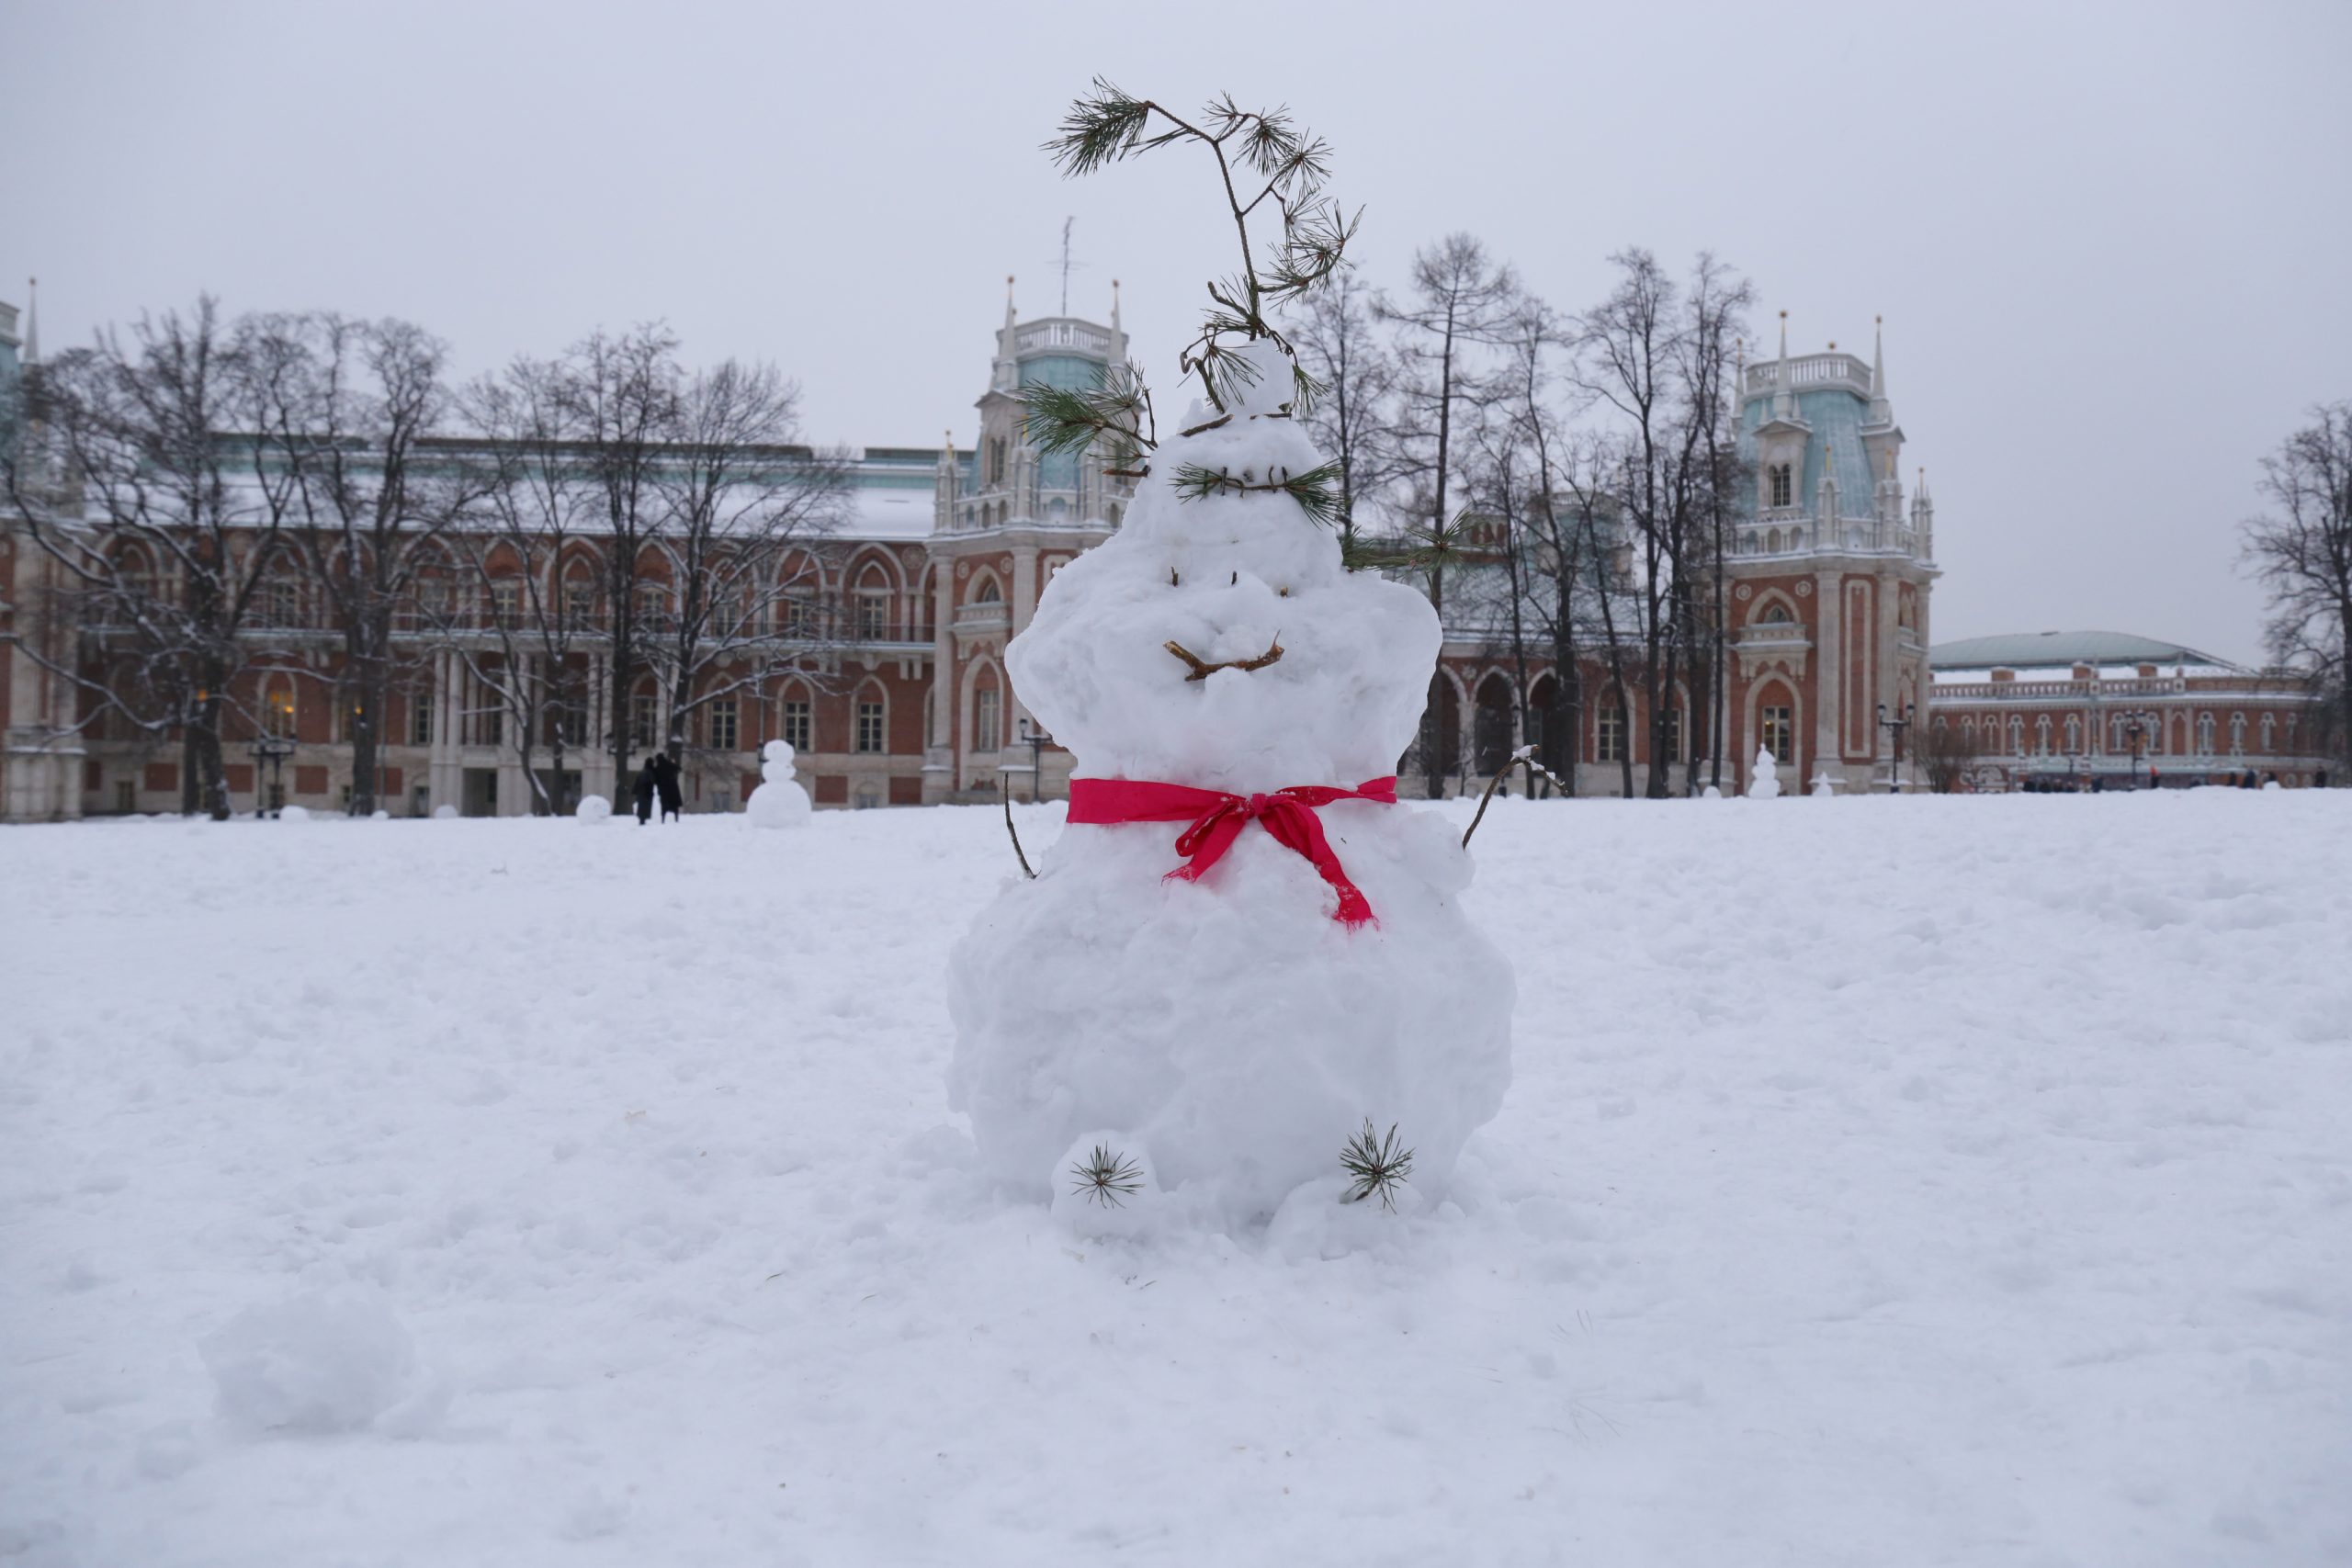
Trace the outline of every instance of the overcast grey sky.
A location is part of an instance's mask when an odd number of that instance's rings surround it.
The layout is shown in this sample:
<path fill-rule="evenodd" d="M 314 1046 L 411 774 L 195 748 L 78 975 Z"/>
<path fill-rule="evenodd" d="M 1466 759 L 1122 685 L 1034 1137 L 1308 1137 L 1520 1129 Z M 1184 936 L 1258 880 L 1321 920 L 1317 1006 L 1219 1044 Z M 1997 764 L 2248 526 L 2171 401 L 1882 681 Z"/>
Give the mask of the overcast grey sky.
<path fill-rule="evenodd" d="M 182 3 L 12 0 L 1 9 L 0 299 L 39 275 L 44 347 L 211 289 L 232 309 L 321 307 L 413 318 L 452 342 L 464 371 L 561 346 L 592 326 L 666 318 L 695 357 L 769 357 L 803 381 L 812 437 L 876 446 L 969 440 L 1009 272 L 1026 316 L 1056 308 L 1060 222 L 1077 217 L 1072 310 L 1101 315 L 1115 276 L 1146 368 L 1167 374 L 1206 277 L 1228 266 L 1204 171 L 1175 153 L 1069 185 L 1036 150 L 1066 101 L 1099 71 L 1145 96 L 1287 101 L 1339 150 L 1337 194 L 1367 207 L 1360 255 L 1375 283 L 1398 283 L 1412 248 L 1454 228 L 1478 233 L 1555 307 L 1577 310 L 1605 289 L 1610 252 L 1644 244 L 1679 267 L 1708 247 L 1757 283 L 1758 336 L 1787 309 L 1794 350 L 1861 346 L 1883 313 L 1895 412 L 1938 501 L 1937 637 L 2063 627 L 2129 629 L 2250 660 L 2258 654 L 2259 592 L 2234 574 L 2234 524 L 2254 506 L 2257 461 L 2316 400 L 2352 397 L 2351 4 L 1704 6 L 1081 6 Z"/>

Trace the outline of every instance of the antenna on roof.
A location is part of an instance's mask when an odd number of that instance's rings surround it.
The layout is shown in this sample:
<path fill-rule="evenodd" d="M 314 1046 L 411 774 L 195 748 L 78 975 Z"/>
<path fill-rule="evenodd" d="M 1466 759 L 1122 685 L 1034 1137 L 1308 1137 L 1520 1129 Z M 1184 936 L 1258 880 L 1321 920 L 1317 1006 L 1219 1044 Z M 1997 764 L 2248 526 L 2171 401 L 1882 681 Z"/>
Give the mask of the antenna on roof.
<path fill-rule="evenodd" d="M 1061 302 L 1059 313 L 1065 317 L 1069 314 L 1068 295 L 1069 274 L 1071 269 L 1070 243 L 1071 231 L 1074 224 L 1074 216 L 1069 216 L 1066 218 L 1062 236 L 1061 259 Z"/>

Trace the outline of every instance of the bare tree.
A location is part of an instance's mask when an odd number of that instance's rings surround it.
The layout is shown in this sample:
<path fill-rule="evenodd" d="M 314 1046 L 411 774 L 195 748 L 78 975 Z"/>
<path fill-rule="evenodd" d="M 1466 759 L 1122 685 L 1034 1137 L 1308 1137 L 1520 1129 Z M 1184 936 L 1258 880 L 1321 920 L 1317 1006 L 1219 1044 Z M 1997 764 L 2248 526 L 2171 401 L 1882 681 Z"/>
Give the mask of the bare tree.
<path fill-rule="evenodd" d="M 1460 549 L 1462 520 L 1457 514 L 1459 467 L 1465 455 L 1456 443 L 1455 423 L 1476 389 L 1475 351 L 1491 340 L 1518 298 L 1519 286 L 1512 269 L 1491 260 L 1479 240 L 1457 232 L 1417 253 L 1412 268 L 1412 295 L 1402 302 L 1385 297 L 1376 303 L 1378 315 L 1396 327 L 1400 375 L 1396 477 L 1408 490 L 1407 537 L 1425 579 L 1428 596 L 1443 623 L 1447 566 Z M 1436 740 L 1445 679 L 1441 670 L 1432 671 L 1420 757 L 1428 797 L 1440 797 L 1450 761 Z"/>
<path fill-rule="evenodd" d="M 1396 471 L 1393 407 L 1396 380 L 1396 356 L 1377 333 L 1372 297 L 1352 263 L 1339 268 L 1326 288 L 1306 297 L 1289 333 L 1302 367 L 1316 382 L 1318 389 L 1305 417 L 1319 450 L 1329 454 L 1338 466 L 1338 515 L 1344 559 L 1355 552 L 1358 506 L 1371 507 L 1385 492 Z"/>
<path fill-rule="evenodd" d="M 572 390 L 566 366 L 519 356 L 503 371 L 472 383 L 462 398 L 465 422 L 479 442 L 484 471 L 467 509 L 466 525 L 448 536 L 462 575 L 446 586 L 434 576 L 418 581 L 419 608 L 465 667 L 472 686 L 490 694 L 501 739 L 511 738 L 538 815 L 560 815 L 566 806 L 534 762 L 539 745 L 548 748 L 553 778 L 562 781 L 569 755 L 586 747 L 593 704 L 580 657 L 605 617 L 610 567 L 586 536 L 605 516 L 605 494 L 594 471 L 583 466 L 571 437 Z M 463 724 L 484 715 L 455 707 L 445 720 Z"/>
<path fill-rule="evenodd" d="M 1679 479 L 1684 508 L 1690 514 L 1676 599 L 1693 674 L 1691 712 L 1696 734 L 1686 739 L 1686 788 L 1696 789 L 1697 747 L 1703 742 L 1711 784 L 1721 786 L 1725 740 L 1723 722 L 1727 679 L 1726 584 L 1723 569 L 1740 479 L 1735 426 L 1737 416 L 1736 347 L 1746 311 L 1753 303 L 1753 287 L 1703 251 L 1695 261 L 1683 298 L 1684 323 L 1676 349 L 1680 389 Z"/>
<path fill-rule="evenodd" d="M 558 385 L 573 461 L 589 481 L 605 544 L 604 608 L 607 623 L 610 678 L 607 739 L 616 781 L 626 778 L 632 734 L 631 706 L 635 687 L 667 630 L 668 606 L 641 603 L 638 589 L 642 560 L 661 540 L 671 505 L 660 481 L 665 443 L 676 426 L 682 378 L 676 358 L 677 339 L 664 326 L 640 326 L 616 338 L 600 330 L 565 353 Z"/>
<path fill-rule="evenodd" d="M 1982 756 L 1974 729 L 1951 725 L 1939 718 L 1925 728 L 1924 737 L 1917 743 L 1917 761 L 1925 772 L 1933 793 L 1947 794 L 1958 792 Z"/>
<path fill-rule="evenodd" d="M 293 491 L 291 478 L 260 460 L 265 407 L 249 335 L 222 327 L 216 300 L 203 296 L 191 313 L 141 317 L 126 340 L 113 330 L 41 367 L 32 392 L 40 421 L 5 458 L 6 485 L 38 544 L 61 568 L 65 586 L 58 611 L 82 626 L 87 664 L 50 666 L 82 693 L 85 724 L 108 716 L 159 740 L 176 730 L 181 739 L 182 811 L 225 820 L 232 812 L 222 753 L 223 730 L 238 705 L 237 682 L 258 666 L 288 663 L 269 638 L 253 637 L 264 581 L 277 571 Z M 25 643 L 26 657 L 47 661 L 42 650 Z"/>
<path fill-rule="evenodd" d="M 1555 470 L 1564 439 L 1553 400 L 1552 355 L 1563 344 L 1557 322 L 1540 299 L 1522 298 L 1497 335 L 1499 363 L 1487 384 L 1486 418 L 1478 428 L 1478 483 L 1498 528 L 1509 602 L 1503 626 L 1514 671 L 1514 747 L 1540 725 L 1542 755 L 1530 758 L 1525 779 L 1531 795 L 1537 788 L 1537 765 L 1560 777 L 1573 791 L 1581 710 L 1580 649 L 1577 627 L 1584 549 L 1575 536 L 1561 536 L 1561 495 Z M 1552 666 L 1551 700 L 1530 724 L 1530 646 L 1538 646 Z"/>
<path fill-rule="evenodd" d="M 293 481 L 293 530 L 329 617 L 344 646 L 336 685 L 354 759 L 349 813 L 367 817 L 378 807 L 381 733 L 395 674 L 394 630 L 399 613 L 410 600 L 417 564 L 465 498 L 469 477 L 463 466 L 430 461 L 422 449 L 444 420 L 449 400 L 442 378 L 447 346 L 412 323 L 391 320 L 361 322 L 329 312 L 258 318 L 248 352 L 267 373 L 256 375 L 265 411 L 259 432 L 267 459 Z"/>
<path fill-rule="evenodd" d="M 1591 586 L 1602 656 L 1610 675 L 1609 697 L 1616 714 L 1622 797 L 1630 798 L 1634 789 L 1631 739 L 1634 731 L 1629 662 L 1634 648 L 1625 603 L 1630 575 L 1618 522 L 1621 512 L 1611 483 L 1616 465 L 1611 443 L 1597 434 L 1588 433 L 1571 445 L 1556 476 L 1566 502 L 1565 514 L 1555 512 L 1551 527 L 1554 538 L 1562 539 L 1570 570 Z"/>
<path fill-rule="evenodd" d="M 1747 301 L 1747 288 L 1702 255 L 1687 291 L 1679 288 L 1648 252 L 1634 248 L 1616 254 L 1617 288 L 1580 320 L 1578 381 L 1612 420 L 1616 478 L 1614 497 L 1633 534 L 1649 769 L 1645 794 L 1656 799 L 1668 795 L 1668 751 L 1680 753 L 1686 790 L 1695 785 L 1693 738 L 1684 732 L 1677 693 L 1690 690 L 1695 712 L 1712 650 L 1701 648 L 1702 627 L 1713 618 L 1702 607 L 1727 510 L 1726 491 L 1732 479 L 1731 445 L 1723 425 L 1731 333 Z"/>
<path fill-rule="evenodd" d="M 836 529 L 850 494 L 852 456 L 789 445 L 797 434 L 799 389 L 769 366 L 749 366 L 731 360 L 686 379 L 676 401 L 665 458 L 654 479 L 666 502 L 663 540 L 678 571 L 679 585 L 661 644 L 647 648 L 669 690 L 669 750 L 683 757 L 695 712 L 745 690 L 761 691 L 783 669 L 805 666 L 813 648 L 804 618 L 793 615 L 813 581 L 809 547 Z"/>
<path fill-rule="evenodd" d="M 2243 560 L 2270 594 L 2267 638 L 2276 660 L 2301 671 L 2330 700 L 2331 722 L 2322 727 L 2340 764 L 2352 751 L 2352 400 L 2314 407 L 2312 424 L 2292 434 L 2264 462 L 2260 489 L 2272 510 L 2242 525 Z"/>

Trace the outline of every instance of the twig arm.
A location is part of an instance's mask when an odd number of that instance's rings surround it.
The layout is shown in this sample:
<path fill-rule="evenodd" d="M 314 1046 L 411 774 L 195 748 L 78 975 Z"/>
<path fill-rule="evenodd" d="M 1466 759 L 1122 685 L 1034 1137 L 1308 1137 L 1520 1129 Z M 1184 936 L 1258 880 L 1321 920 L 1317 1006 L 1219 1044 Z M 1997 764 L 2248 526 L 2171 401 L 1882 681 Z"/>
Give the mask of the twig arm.
<path fill-rule="evenodd" d="M 1513 767 L 1523 763 L 1547 779 L 1565 793 L 1569 793 L 1566 783 L 1541 763 L 1533 761 L 1534 747 L 1531 744 L 1517 749 L 1502 768 L 1498 770 L 1482 795 L 1473 820 L 1463 836 L 1462 846 L 1464 851 L 1483 818 L 1488 802 L 1497 787 Z"/>
<path fill-rule="evenodd" d="M 1003 787 L 1003 806 L 1005 825 L 1025 879 L 1035 879 L 1036 874 L 1028 863 L 1015 829 L 1011 811 L 1010 788 Z M 1000 785 L 1004 783 L 1000 776 Z"/>

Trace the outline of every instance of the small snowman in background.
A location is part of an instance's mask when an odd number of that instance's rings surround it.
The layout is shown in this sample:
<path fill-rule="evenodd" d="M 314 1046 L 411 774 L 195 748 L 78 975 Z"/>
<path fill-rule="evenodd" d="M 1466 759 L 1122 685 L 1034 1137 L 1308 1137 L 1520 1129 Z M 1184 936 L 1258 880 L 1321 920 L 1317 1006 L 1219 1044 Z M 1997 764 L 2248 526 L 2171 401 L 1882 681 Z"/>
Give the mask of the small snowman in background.
<path fill-rule="evenodd" d="M 1824 769 L 1817 772 L 1811 783 L 1810 794 L 1816 798 L 1834 798 L 1838 782 L 1834 779 Z"/>
<path fill-rule="evenodd" d="M 1030 389 L 1027 427 L 1047 452 L 1096 451 L 1140 482 L 1121 528 L 1057 572 L 1006 657 L 1020 699 L 1076 757 L 1066 826 L 1032 878 L 1009 884 L 951 955 L 951 1106 L 967 1111 L 982 1164 L 995 1180 L 1097 1234 L 1191 1224 L 1354 1231 L 1390 1209 L 1434 1203 L 1472 1133 L 1498 1112 L 1510 1079 L 1514 976 L 1464 903 L 1474 868 L 1456 825 L 1396 800 L 1395 765 L 1417 731 L 1442 638 L 1429 599 L 1410 586 L 1345 568 L 1337 525 L 1336 472 L 1295 414 L 1311 388 L 1267 312 L 1303 295 L 1338 266 L 1348 223 L 1316 193 L 1324 149 L 1281 117 L 1213 107 L 1201 131 L 1161 132 L 1157 107 L 1099 83 L 1054 145 L 1071 174 L 1161 145 L 1205 143 L 1281 215 L 1256 269 L 1216 289 L 1220 305 L 1180 361 L 1202 400 L 1163 427 L 1131 366 L 1096 389 Z"/>
<path fill-rule="evenodd" d="M 1756 758 L 1752 777 L 1746 793 L 1748 798 L 1765 800 L 1778 798 L 1781 792 L 1781 787 L 1777 776 L 1777 761 L 1769 749 L 1760 746 Z"/>
<path fill-rule="evenodd" d="M 812 812 L 808 792 L 796 781 L 795 749 L 784 739 L 767 741 L 762 751 L 762 781 L 747 802 L 747 813 L 755 827 L 774 829 L 805 826 Z"/>

